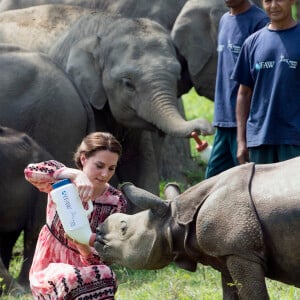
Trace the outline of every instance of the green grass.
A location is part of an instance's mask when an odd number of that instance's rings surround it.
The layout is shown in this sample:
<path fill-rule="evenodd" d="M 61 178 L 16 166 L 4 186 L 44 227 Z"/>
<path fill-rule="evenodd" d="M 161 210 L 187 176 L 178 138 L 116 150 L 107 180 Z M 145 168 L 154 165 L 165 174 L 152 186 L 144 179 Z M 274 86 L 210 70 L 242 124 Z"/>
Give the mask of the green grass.
<path fill-rule="evenodd" d="M 119 286 L 116 296 L 116 300 L 151 300 L 155 299 L 160 300 L 218 300 L 222 299 L 222 295 L 220 274 L 210 267 L 199 264 L 196 272 L 192 273 L 179 268 L 173 264 L 163 269 L 152 271 L 135 271 L 118 266 L 112 266 L 117 275 Z M 204 117 L 211 121 L 213 117 L 213 102 L 197 95 L 193 89 L 191 92 L 183 97 L 186 114 L 188 119 L 195 118 Z M 300 300 L 300 289 L 267 279 L 267 284 L 271 300 Z M 20 257 L 18 254 L 22 251 L 21 246 L 22 239 L 19 239 L 15 251 L 17 255 L 11 265 L 10 271 L 16 278 L 19 271 L 20 262 Z M 195 149 L 195 142 L 191 139 L 192 150 L 193 156 L 197 157 L 199 154 Z M 18 298 L 18 300 L 28 300 L 33 298 L 29 295 L 27 296 Z M 17 298 L 7 296 L 0 298 L 4 300 L 13 300 Z M 211 145 L 214 137 L 204 137 Z"/>
<path fill-rule="evenodd" d="M 172 264 L 164 269 L 155 271 L 133 271 L 123 268 L 114 268 L 119 279 L 119 288 L 116 297 L 117 300 L 151 300 L 155 299 L 174 300 L 222 300 L 221 278 L 220 274 L 210 267 L 199 264 L 196 272 L 190 272 L 183 270 Z M 267 279 L 267 284 L 270 296 L 272 300 L 295 300 L 300 299 L 300 289 Z"/>
<path fill-rule="evenodd" d="M 219 273 L 210 267 L 199 264 L 196 272 L 189 272 L 179 268 L 176 265 L 172 264 L 163 269 L 153 271 L 135 270 L 135 271 L 119 266 L 112 266 L 117 276 L 119 285 L 115 300 L 151 300 L 155 299 L 174 300 L 222 300 L 221 280 Z M 300 289 L 267 279 L 267 284 L 271 300 L 296 300 L 300 299 Z M 13 300 L 18 298 L 8 296 L 0 298 L 4 300 Z M 33 298 L 29 295 L 17 299 L 21 300 L 28 300 Z"/>
<path fill-rule="evenodd" d="M 221 299 L 221 289 L 217 277 L 221 277 L 213 269 L 199 265 L 197 272 L 193 273 L 179 269 L 176 265 L 171 264 L 171 265 L 161 270 L 151 271 L 133 271 L 119 267 L 115 269 L 117 275 L 119 279 L 119 288 L 116 297 L 117 300 L 129 299 L 134 300 L 138 300 L 143 299 L 147 300 L 158 299 L 172 300 L 177 299 L 185 300 L 194 299 Z"/>

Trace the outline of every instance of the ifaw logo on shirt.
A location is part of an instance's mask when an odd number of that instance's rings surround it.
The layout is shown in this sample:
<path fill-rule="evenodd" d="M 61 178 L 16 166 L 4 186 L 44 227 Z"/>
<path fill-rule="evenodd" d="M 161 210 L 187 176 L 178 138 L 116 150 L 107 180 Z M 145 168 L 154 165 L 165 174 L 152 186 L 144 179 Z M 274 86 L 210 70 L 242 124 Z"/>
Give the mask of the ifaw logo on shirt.
<path fill-rule="evenodd" d="M 290 68 L 295 69 L 297 68 L 298 62 L 293 60 L 287 59 L 289 58 L 284 58 L 284 55 L 281 55 L 280 60 L 280 62 L 286 63 L 289 67 Z"/>
<path fill-rule="evenodd" d="M 263 62 L 260 62 L 256 63 L 255 68 L 256 70 L 267 69 L 272 69 L 274 67 L 275 63 L 275 61 L 267 61 Z"/>
<path fill-rule="evenodd" d="M 275 61 L 262 61 L 264 62 L 260 62 L 256 63 L 255 68 L 257 70 L 267 69 L 271 69 L 274 67 L 275 63 Z M 298 61 L 292 60 L 284 57 L 284 55 L 281 55 L 280 58 L 279 63 L 283 63 L 288 65 L 288 68 L 292 69 L 296 69 L 298 65 Z"/>
<path fill-rule="evenodd" d="M 237 44 L 234 44 L 229 40 L 227 44 L 227 47 L 232 53 L 239 54 L 241 49 L 241 46 Z"/>

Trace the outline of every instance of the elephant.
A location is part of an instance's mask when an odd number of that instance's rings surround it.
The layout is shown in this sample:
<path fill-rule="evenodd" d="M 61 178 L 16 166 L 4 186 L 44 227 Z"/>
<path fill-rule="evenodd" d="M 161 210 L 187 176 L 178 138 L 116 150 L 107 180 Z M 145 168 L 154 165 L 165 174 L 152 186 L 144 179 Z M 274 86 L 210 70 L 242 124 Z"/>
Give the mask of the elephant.
<path fill-rule="evenodd" d="M 23 169 L 29 162 L 36 162 L 54 157 L 68 165 L 73 163 L 72 156 L 75 149 L 87 133 L 95 130 L 95 123 L 93 113 L 89 104 L 84 102 L 77 90 L 64 71 L 57 66 L 44 54 L 27 51 L 15 45 L 0 44 L 0 66 L 1 70 L 0 77 L 1 86 L 0 101 L 1 108 L 0 113 L 0 124 L 14 129 L 7 129 L 1 128 L 1 145 L 0 149 L 1 171 L 1 191 L 2 199 L 0 207 L 1 216 L 0 227 L 0 243 L 1 263 L 8 267 L 11 256 L 12 248 L 21 231 L 24 230 L 24 261 L 19 278 L 19 283 L 23 286 L 28 286 L 28 272 L 35 246 L 35 242 L 40 228 L 44 221 L 46 200 L 39 200 L 43 195 L 36 190 L 24 180 Z M 19 293 L 21 289 L 17 286 L 14 280 L 9 281 L 7 270 L 3 270 L 0 264 L 0 274 L 6 281 L 6 286 L 11 288 L 13 292 Z M 15 133 L 14 130 L 23 133 Z"/>
<path fill-rule="evenodd" d="M 0 41 L 17 44 L 22 47 L 28 48 L 42 52 L 47 53 L 58 37 L 64 32 L 79 18 L 84 15 L 91 16 L 97 12 L 96 8 L 91 9 L 83 7 L 64 5 L 41 5 L 22 9 L 4 12 L 0 14 Z M 192 159 L 189 141 L 186 139 L 178 138 L 167 135 L 163 137 L 156 133 L 151 133 L 151 137 L 147 136 L 150 134 L 144 132 L 142 137 L 135 138 L 135 140 L 143 140 L 142 145 L 146 144 L 153 148 L 152 144 L 160 146 L 153 150 L 156 152 L 155 156 L 160 158 L 160 162 L 156 164 L 159 171 L 159 177 L 163 180 L 177 180 L 189 185 L 189 179 L 184 170 L 183 166 L 195 173 L 199 170 L 199 165 Z M 183 1 L 163 1 L 164 5 L 167 5 L 164 10 L 157 8 L 157 1 L 151 2 L 147 1 L 147 5 L 140 5 L 140 1 L 128 1 L 115 2 L 114 6 L 122 15 L 129 16 L 144 16 L 145 12 L 140 11 L 147 7 L 148 16 L 156 20 L 161 24 L 166 27 L 169 32 L 177 14 L 183 5 Z M 180 157 L 181 164 L 167 168 L 169 159 L 174 156 Z M 182 100 L 179 97 L 176 104 L 181 115 L 185 116 Z M 14 5 L 21 4 L 10 1 L 6 4 L 2 1 L 0 5 Z M 82 3 L 76 3 L 81 5 L 92 4 L 96 2 L 85 1 Z M 115 1 L 102 1 L 103 4 L 110 5 Z M 169 20 L 170 25 L 167 24 L 165 20 Z M 23 2 L 29 5 L 30 1 Z M 104 8 L 112 12 L 112 9 Z M 148 155 L 154 156 L 150 152 Z M 149 176 L 144 177 L 149 179 Z M 177 82 L 180 84 L 181 80 Z"/>
<path fill-rule="evenodd" d="M 213 133 L 213 128 L 206 120 L 198 119 L 186 121 L 178 109 L 176 83 L 180 76 L 180 65 L 176 57 L 176 51 L 166 30 L 156 22 L 142 18 L 127 18 L 99 12 L 83 16 L 59 37 L 48 52 L 52 60 L 66 71 L 68 75 L 78 90 L 82 98 L 92 106 L 96 123 L 96 129 L 111 131 L 125 146 L 125 154 L 120 164 L 118 175 L 121 181 L 133 181 L 138 185 L 158 194 L 159 182 L 159 176 L 160 142 L 154 143 L 152 136 L 147 130 L 154 130 L 171 136 L 188 138 L 193 130 L 204 135 Z M 59 12 L 62 6 L 55 6 Z"/>
<path fill-rule="evenodd" d="M 26 134 L 4 126 L 0 126 L 0 162 L 1 166 L 0 170 L 1 184 L 0 190 L 1 198 L 0 212 L 1 216 L 0 223 L 0 276 L 3 280 L 1 286 L 6 285 L 5 292 L 15 295 L 20 295 L 25 293 L 28 286 L 28 276 L 29 270 L 33 257 L 35 246 L 39 232 L 45 222 L 46 198 L 46 194 L 41 193 L 26 181 L 24 177 L 24 169 L 29 163 L 52 159 L 52 157 L 46 150 L 41 147 L 30 137 Z M 22 231 L 24 231 L 24 242 L 23 261 L 18 280 L 18 282 L 9 274 L 8 270 L 13 248 L 19 236 Z"/>
<path fill-rule="evenodd" d="M 84 102 L 73 83 L 68 78 L 65 72 L 56 65 L 44 54 L 27 51 L 15 45 L 0 44 L 0 81 L 1 85 L 0 102 L 1 107 L 0 114 L 0 124 L 23 133 L 15 133 L 11 130 L 1 128 L 0 134 L 1 145 L 0 149 L 1 173 L 1 190 L 2 199 L 0 207 L 1 218 L 0 225 L 0 252 L 4 266 L 8 267 L 11 256 L 12 248 L 21 231 L 24 230 L 24 262 L 20 274 L 19 283 L 23 286 L 28 286 L 28 271 L 31 263 L 37 237 L 40 227 L 44 223 L 46 199 L 43 201 L 38 198 L 45 197 L 25 181 L 23 170 L 28 163 L 35 161 L 46 160 L 46 155 L 41 148 L 46 149 L 50 156 L 69 165 L 73 165 L 72 153 L 87 133 L 95 130 L 94 117 L 90 105 Z M 9 280 L 6 270 L 1 270 L 0 264 L 0 276 L 4 276 L 6 286 L 11 287 L 12 293 L 19 293 L 21 289 L 16 284 L 14 280 Z M 33 142 L 32 137 L 38 145 Z"/>
<path fill-rule="evenodd" d="M 50 4 L 62 4 L 102 10 L 112 14 L 120 14 L 126 17 L 145 17 L 156 21 L 170 31 L 176 18 L 184 4 L 185 4 L 187 0 L 155 0 L 150 1 L 146 0 L 112 0 L 108 1 L 104 0 L 0 0 L 0 12 L 30 7 L 39 5 Z"/>
<path fill-rule="evenodd" d="M 115 17 L 114 21 L 108 23 L 106 18 L 99 18 L 97 14 L 90 17 L 84 16 L 64 35 L 59 39 L 49 52 L 50 57 L 65 69 L 85 99 L 90 102 L 95 112 L 96 128 L 103 126 L 103 118 L 96 117 L 99 112 L 107 116 L 111 114 L 118 124 L 122 125 L 124 129 L 133 128 L 148 130 L 158 130 L 170 136 L 181 137 L 189 137 L 194 130 L 200 134 L 205 135 L 214 133 L 212 127 L 207 121 L 198 119 L 187 121 L 181 116 L 177 108 L 176 83 L 180 75 L 180 65 L 176 57 L 176 53 L 169 36 L 161 25 L 148 19 L 132 19 Z M 153 176 L 159 173 L 157 165 L 159 160 L 153 161 L 148 154 L 143 160 L 144 164 L 143 171 L 150 167 L 153 171 L 144 173 L 150 175 L 149 185 L 145 188 L 150 191 L 155 189 L 158 195 L 159 178 L 153 181 Z M 90 25 L 95 19 L 97 35 L 84 38 L 78 37 L 78 32 L 82 32 L 81 27 L 88 31 L 86 23 L 87 18 Z M 135 171 L 140 180 L 149 180 L 140 176 L 141 171 Z M 149 150 L 142 145 L 137 153 Z M 123 169 L 127 175 L 130 168 Z M 154 150 L 156 156 L 160 157 L 156 153 L 161 150 Z M 107 126 L 110 130 L 116 126 Z M 105 104 L 109 102 L 109 110 Z M 97 121 L 101 119 L 101 125 Z M 98 79 L 93 81 L 93 77 Z M 94 28 L 90 31 L 95 32 Z"/>
<path fill-rule="evenodd" d="M 42 147 L 46 149 L 56 159 L 61 161 L 67 165 L 74 165 L 72 157 L 73 153 L 85 135 L 90 132 L 95 131 L 95 124 L 93 112 L 89 104 L 85 102 L 74 85 L 63 70 L 56 65 L 49 57 L 41 53 L 31 52 L 14 45 L 4 44 L 0 44 L 0 66 L 1 70 L 0 77 L 1 88 L 0 99 L 1 110 L 0 111 L 0 124 L 28 134 L 31 137 Z"/>
<path fill-rule="evenodd" d="M 59 5 L 43 5 L 30 8 L 8 11 L 0 13 L 0 42 L 17 45 L 28 50 L 41 52 L 47 54 L 49 50 L 58 38 L 61 35 L 75 22 L 82 16 L 96 14 L 96 10 L 77 6 Z"/>
<path fill-rule="evenodd" d="M 103 261 L 109 265 L 113 263 L 133 269 L 160 269 L 173 262 L 180 267 L 189 271 L 195 271 L 198 263 L 211 266 L 222 274 L 223 299 L 261 300 L 269 299 L 265 277 L 300 288 L 300 195 L 299 174 L 300 156 L 286 161 L 270 164 L 259 164 L 249 163 L 232 168 L 197 184 L 171 199 L 164 201 L 156 195 L 135 186 L 131 183 L 125 183 L 120 187 L 126 198 L 142 210 L 135 214 L 113 214 L 97 228 L 95 247 Z"/>

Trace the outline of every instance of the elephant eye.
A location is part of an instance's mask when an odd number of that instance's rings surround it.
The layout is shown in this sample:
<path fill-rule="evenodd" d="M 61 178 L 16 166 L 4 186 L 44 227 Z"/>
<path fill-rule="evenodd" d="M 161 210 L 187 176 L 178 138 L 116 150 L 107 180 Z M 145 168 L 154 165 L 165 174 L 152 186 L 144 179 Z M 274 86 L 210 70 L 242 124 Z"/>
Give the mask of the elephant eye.
<path fill-rule="evenodd" d="M 135 87 L 131 80 L 132 79 L 127 78 L 123 78 L 122 81 L 123 85 L 128 89 L 132 91 L 136 90 L 135 89 Z"/>
<path fill-rule="evenodd" d="M 121 234 L 124 235 L 126 234 L 127 229 L 127 225 L 126 221 L 122 221 L 120 222 L 121 224 L 120 228 L 121 230 Z"/>

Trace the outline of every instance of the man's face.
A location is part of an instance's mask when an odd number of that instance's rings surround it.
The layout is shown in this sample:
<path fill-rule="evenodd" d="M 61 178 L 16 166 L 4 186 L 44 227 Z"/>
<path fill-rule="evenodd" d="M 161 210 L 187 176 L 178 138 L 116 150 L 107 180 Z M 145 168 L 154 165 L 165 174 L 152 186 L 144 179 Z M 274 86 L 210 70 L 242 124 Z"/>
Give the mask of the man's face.
<path fill-rule="evenodd" d="M 263 0 L 263 7 L 268 15 L 271 21 L 278 23 L 284 22 L 288 20 L 290 20 L 292 12 L 292 5 L 294 4 L 294 0 Z"/>

